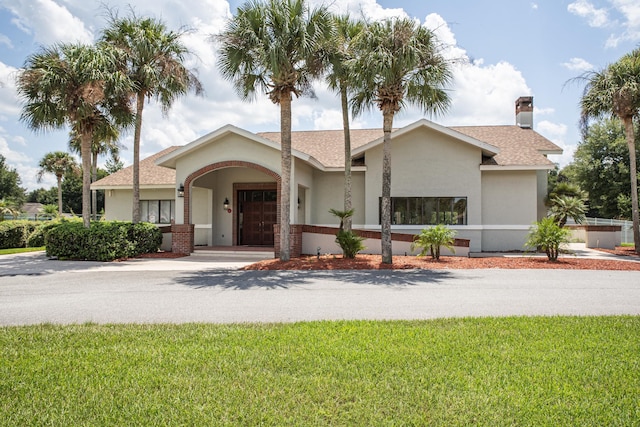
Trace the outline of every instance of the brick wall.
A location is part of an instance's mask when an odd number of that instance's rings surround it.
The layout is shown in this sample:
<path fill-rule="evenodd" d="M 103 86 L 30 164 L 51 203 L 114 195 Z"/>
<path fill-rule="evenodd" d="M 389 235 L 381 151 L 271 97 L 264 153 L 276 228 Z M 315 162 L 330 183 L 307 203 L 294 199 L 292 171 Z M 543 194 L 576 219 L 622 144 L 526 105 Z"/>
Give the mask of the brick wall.
<path fill-rule="evenodd" d="M 191 254 L 194 249 L 194 224 L 172 224 L 171 228 L 172 236 L 172 252 L 180 254 Z"/>

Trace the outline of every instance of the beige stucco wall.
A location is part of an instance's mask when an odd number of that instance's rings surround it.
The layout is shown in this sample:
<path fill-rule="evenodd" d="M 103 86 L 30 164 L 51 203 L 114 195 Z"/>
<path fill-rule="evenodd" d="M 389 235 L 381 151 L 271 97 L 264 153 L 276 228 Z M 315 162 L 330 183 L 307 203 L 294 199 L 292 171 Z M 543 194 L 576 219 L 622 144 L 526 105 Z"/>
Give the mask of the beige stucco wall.
<path fill-rule="evenodd" d="M 392 140 L 391 157 L 392 161 L 391 182 L 391 197 L 467 197 L 467 224 L 472 225 L 481 223 L 481 177 L 479 168 L 482 158 L 480 149 L 430 129 L 420 128 Z M 366 152 L 367 175 L 366 180 L 366 226 L 375 227 L 379 225 L 379 212 L 378 201 L 382 191 L 382 144 Z"/>
<path fill-rule="evenodd" d="M 314 179 L 312 193 L 312 204 L 313 208 L 310 213 L 310 223 L 318 225 L 336 226 L 340 221 L 328 211 L 332 208 L 341 211 L 344 207 L 344 172 L 324 172 L 315 170 L 314 173 Z M 364 172 L 352 172 L 352 206 L 355 210 L 354 216 L 352 222 L 356 227 L 364 224 L 365 218 L 365 179 Z"/>
<path fill-rule="evenodd" d="M 109 190 L 105 190 L 105 220 L 113 220 L 132 221 L 132 201 L 133 193 L 132 189 L 113 189 Z M 143 189 L 140 190 L 140 200 L 174 200 L 176 196 L 176 192 L 174 188 Z"/>
<path fill-rule="evenodd" d="M 527 237 L 529 228 L 538 219 L 540 199 L 537 192 L 540 187 L 538 171 L 484 171 L 482 175 L 482 216 L 483 220 L 482 251 L 489 251 L 522 250 Z"/>
<path fill-rule="evenodd" d="M 538 196 L 537 201 L 538 206 L 537 219 L 538 221 L 547 216 L 547 207 L 545 204 L 545 199 L 547 195 L 548 189 L 548 170 L 541 170 L 537 172 L 537 179 L 538 187 L 537 192 Z"/>

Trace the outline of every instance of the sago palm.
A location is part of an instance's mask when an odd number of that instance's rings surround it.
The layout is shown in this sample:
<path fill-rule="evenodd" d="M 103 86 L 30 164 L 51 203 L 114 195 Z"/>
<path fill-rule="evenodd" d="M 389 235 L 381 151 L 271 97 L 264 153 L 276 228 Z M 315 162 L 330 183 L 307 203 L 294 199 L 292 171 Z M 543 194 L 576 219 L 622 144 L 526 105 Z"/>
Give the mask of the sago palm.
<path fill-rule="evenodd" d="M 550 199 L 550 208 L 549 213 L 552 218 L 554 218 L 560 227 L 564 227 L 569 217 L 572 219 L 578 224 L 582 223 L 585 218 L 586 206 L 582 199 L 573 196 L 559 195 Z"/>
<path fill-rule="evenodd" d="M 382 263 L 392 263 L 391 222 L 391 134 L 395 114 L 408 104 L 415 104 L 428 113 L 434 114 L 444 112 L 448 108 L 450 101 L 446 88 L 451 78 L 450 65 L 440 52 L 440 45 L 434 33 L 413 20 L 405 19 L 388 19 L 381 22 L 374 22 L 368 25 L 357 39 L 355 45 L 357 56 L 350 64 L 352 71 L 352 82 L 355 86 L 352 100 L 353 110 L 357 114 L 376 105 L 383 114 L 383 144 L 381 234 Z"/>
<path fill-rule="evenodd" d="M 127 125 L 131 115 L 127 95 L 131 90 L 129 80 L 116 69 L 116 58 L 112 49 L 105 46 L 97 46 L 77 44 L 58 44 L 47 47 L 28 57 L 23 68 L 17 74 L 17 90 L 24 103 L 20 119 L 30 128 L 34 130 L 60 129 L 67 126 L 80 137 L 81 145 L 83 179 L 82 214 L 84 226 L 88 228 L 90 224 L 90 175 L 91 145 L 96 129 L 123 126 Z"/>
<path fill-rule="evenodd" d="M 62 208 L 63 204 L 62 195 L 62 178 L 68 173 L 77 171 L 78 166 L 74 158 L 68 153 L 60 151 L 47 153 L 40 161 L 39 164 L 39 170 L 37 174 L 37 179 L 40 183 L 45 174 L 52 174 L 56 177 L 57 181 L 58 209 L 58 215 L 62 215 Z"/>
<path fill-rule="evenodd" d="M 611 64 L 601 71 L 588 73 L 579 78 L 587 82 L 580 102 L 583 126 L 586 129 L 590 119 L 611 116 L 618 117 L 623 123 L 630 161 L 631 203 L 635 251 L 640 254 L 640 226 L 638 206 L 638 184 L 634 126 L 633 119 L 640 114 L 640 47 L 630 53 L 625 55 L 616 62 Z"/>
<path fill-rule="evenodd" d="M 217 38 L 220 44 L 220 55 L 219 68 L 225 78 L 232 81 L 237 92 L 242 99 L 251 100 L 258 90 L 266 93 L 271 101 L 280 107 L 281 156 L 280 249 L 280 260 L 290 260 L 290 192 L 291 170 L 291 105 L 293 96 L 313 95 L 312 81 L 323 72 L 322 46 L 330 35 L 332 28 L 329 14 L 325 8 L 309 9 L 303 0 L 268 0 L 264 2 L 250 1 L 239 7 L 237 13 L 227 24 L 224 30 Z"/>
<path fill-rule="evenodd" d="M 160 103 L 163 113 L 167 113 L 176 99 L 192 90 L 197 94 L 203 93 L 202 85 L 194 73 L 185 66 L 185 61 L 190 52 L 181 40 L 183 33 L 168 30 L 164 23 L 155 19 L 138 17 L 133 14 L 127 17 L 112 16 L 108 26 L 103 32 L 102 41 L 115 47 L 119 51 L 121 69 L 125 70 L 133 85 L 132 92 L 135 99 L 135 119 L 133 157 L 133 183 L 132 220 L 135 224 L 140 221 L 140 207 L 139 198 L 140 186 L 139 177 L 140 147 L 143 112 L 145 101 L 154 98 Z"/>

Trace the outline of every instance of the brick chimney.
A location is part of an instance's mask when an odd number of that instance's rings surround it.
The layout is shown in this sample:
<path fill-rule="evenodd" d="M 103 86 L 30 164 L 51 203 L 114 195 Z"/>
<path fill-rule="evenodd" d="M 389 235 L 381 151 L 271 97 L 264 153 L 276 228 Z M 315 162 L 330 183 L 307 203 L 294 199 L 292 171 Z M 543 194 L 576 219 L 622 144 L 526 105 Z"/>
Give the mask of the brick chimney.
<path fill-rule="evenodd" d="M 524 96 L 518 98 L 515 103 L 516 109 L 516 124 L 522 128 L 527 129 L 533 129 L 533 96 Z"/>

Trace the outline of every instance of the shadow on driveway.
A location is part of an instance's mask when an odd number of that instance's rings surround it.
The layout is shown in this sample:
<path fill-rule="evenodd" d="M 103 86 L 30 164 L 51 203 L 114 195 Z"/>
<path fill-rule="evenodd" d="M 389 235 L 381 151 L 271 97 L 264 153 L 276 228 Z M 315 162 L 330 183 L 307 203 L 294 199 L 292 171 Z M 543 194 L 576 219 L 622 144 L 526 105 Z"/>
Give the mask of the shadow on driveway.
<path fill-rule="evenodd" d="M 433 284 L 439 284 L 452 276 L 451 271 L 439 270 L 343 270 L 321 271 L 271 271 L 267 270 L 251 271 L 232 271 L 208 270 L 206 271 L 187 272 L 174 278 L 175 283 L 198 289 L 211 288 L 219 288 L 233 290 L 266 289 L 288 289 L 298 286 L 319 283 L 334 283 L 338 286 L 344 283 L 381 286 L 399 288 L 428 283 Z"/>

